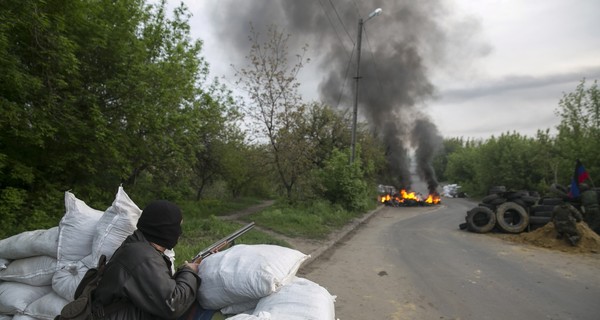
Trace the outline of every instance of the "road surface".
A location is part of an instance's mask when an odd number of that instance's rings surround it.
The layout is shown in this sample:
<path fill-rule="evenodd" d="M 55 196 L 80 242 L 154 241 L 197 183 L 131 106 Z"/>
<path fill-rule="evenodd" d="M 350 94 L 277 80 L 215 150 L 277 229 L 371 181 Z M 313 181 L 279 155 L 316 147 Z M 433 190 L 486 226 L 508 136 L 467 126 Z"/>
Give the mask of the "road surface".
<path fill-rule="evenodd" d="M 336 318 L 342 320 L 361 319 L 600 319 L 600 254 L 578 255 L 507 242 L 489 235 L 472 233 L 459 230 L 458 225 L 463 222 L 467 210 L 477 204 L 464 199 L 443 199 L 442 206 L 385 208 L 301 271 L 299 275 L 315 282 L 328 289 L 331 294 L 336 295 Z"/>

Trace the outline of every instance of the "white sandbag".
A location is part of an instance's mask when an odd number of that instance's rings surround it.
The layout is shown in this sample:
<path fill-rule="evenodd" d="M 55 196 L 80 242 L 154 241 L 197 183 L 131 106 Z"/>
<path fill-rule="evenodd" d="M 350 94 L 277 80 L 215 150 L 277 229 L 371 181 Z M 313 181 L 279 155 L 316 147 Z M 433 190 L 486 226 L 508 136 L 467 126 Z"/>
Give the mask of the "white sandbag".
<path fill-rule="evenodd" d="M 301 278 L 296 278 L 290 283 L 285 285 L 277 292 L 269 296 L 263 298 L 259 301 L 253 314 L 257 316 L 262 312 L 268 312 L 272 319 L 301 320 L 335 320 L 335 312 L 334 307 L 335 297 L 330 294 L 325 288 L 307 279 Z"/>
<path fill-rule="evenodd" d="M 35 256 L 37 257 L 32 257 L 15 260 L 10 263 L 6 269 L 0 271 L 0 280 L 19 282 L 35 286 L 46 286 L 52 284 L 52 278 L 56 268 L 57 262 L 56 258 L 47 256 Z"/>
<path fill-rule="evenodd" d="M 13 316 L 11 315 L 6 315 L 0 314 L 0 320 L 12 320 Z"/>
<path fill-rule="evenodd" d="M 59 233 L 59 227 L 55 227 L 48 229 L 43 229 L 23 232 L 12 236 L 8 238 L 0 240 L 0 258 L 12 260 L 25 258 L 35 256 L 44 255 L 53 257 L 57 256 L 58 237 Z"/>
<path fill-rule="evenodd" d="M 49 286 L 38 287 L 16 282 L 0 282 L 0 313 L 14 315 L 23 313 L 27 306 L 31 303 L 52 291 L 51 287 Z"/>
<path fill-rule="evenodd" d="M 94 261 L 98 261 L 99 258 L 103 253 L 109 261 L 115 250 L 121 245 L 124 240 L 136 230 L 137 223 L 142 211 L 130 198 L 123 189 L 122 186 L 119 186 L 115 199 L 110 207 L 105 211 L 97 225 L 93 241 L 93 247 L 92 249 Z"/>
<path fill-rule="evenodd" d="M 68 302 L 67 300 L 61 297 L 53 291 L 49 293 L 29 304 L 24 311 L 25 315 L 39 319 L 48 320 L 52 320 L 60 313 L 62 309 Z"/>
<path fill-rule="evenodd" d="M 59 261 L 78 261 L 90 254 L 92 251 L 92 244 L 94 236 L 96 232 L 96 225 L 102 216 L 103 212 L 90 207 L 84 202 L 76 198 L 75 195 L 69 192 L 65 192 L 65 202 L 66 212 L 59 224 L 59 233 L 57 257 Z"/>
<path fill-rule="evenodd" d="M 227 315 L 234 314 L 242 314 L 240 313 L 252 314 L 259 300 L 260 299 L 258 299 L 251 301 L 242 303 L 238 303 L 230 305 L 227 306 L 221 309 L 220 312 Z"/>
<path fill-rule="evenodd" d="M 199 289 L 198 298 L 201 306 L 206 309 L 218 310 L 230 305 L 254 301 L 271 294 L 287 283 L 292 280 L 300 266 L 309 256 L 297 250 L 275 245 L 248 245 L 240 244 L 207 257 L 200 265 L 198 274 L 202 280 L 202 284 Z"/>
<path fill-rule="evenodd" d="M 271 315 L 267 312 L 259 312 L 258 315 L 248 314 L 243 313 L 235 315 L 236 316 L 225 318 L 228 320 L 267 320 L 276 319 L 271 317 Z"/>
<path fill-rule="evenodd" d="M 18 314 L 13 316 L 13 320 L 40 320 L 42 319 L 35 318 L 28 315 L 20 314 Z"/>
<path fill-rule="evenodd" d="M 9 264 L 10 264 L 11 260 L 2 258 L 0 258 L 0 271 L 6 269 Z"/>
<path fill-rule="evenodd" d="M 92 260 L 92 256 L 91 254 L 80 261 L 57 261 L 57 268 L 52 279 L 52 289 L 63 298 L 69 301 L 73 301 L 76 288 L 79 284 L 90 267 L 97 265 L 97 260 L 95 264 L 91 262 Z"/>

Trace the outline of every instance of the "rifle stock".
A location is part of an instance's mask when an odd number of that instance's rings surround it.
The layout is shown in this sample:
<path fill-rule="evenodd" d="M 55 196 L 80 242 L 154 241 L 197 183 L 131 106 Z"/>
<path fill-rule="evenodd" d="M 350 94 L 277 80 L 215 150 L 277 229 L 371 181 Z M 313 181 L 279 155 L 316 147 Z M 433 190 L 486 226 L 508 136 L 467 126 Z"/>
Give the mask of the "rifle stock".
<path fill-rule="evenodd" d="M 232 242 L 239 237 L 253 228 L 255 223 L 252 222 L 239 229 L 227 236 L 214 243 L 208 247 L 199 252 L 191 261 L 195 261 L 200 258 L 203 259 L 209 256 L 215 252 L 221 249 Z"/>

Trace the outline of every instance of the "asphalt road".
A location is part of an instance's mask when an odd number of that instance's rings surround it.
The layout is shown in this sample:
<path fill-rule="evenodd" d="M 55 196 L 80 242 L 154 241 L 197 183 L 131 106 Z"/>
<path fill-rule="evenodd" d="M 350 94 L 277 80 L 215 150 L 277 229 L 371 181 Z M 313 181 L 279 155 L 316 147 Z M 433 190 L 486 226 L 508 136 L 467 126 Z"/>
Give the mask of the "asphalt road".
<path fill-rule="evenodd" d="M 342 320 L 359 319 L 600 319 L 600 255 L 576 255 L 525 245 L 510 243 L 494 237 L 458 230 L 458 224 L 464 221 L 465 212 L 476 204 L 464 199 L 444 199 L 442 205 L 429 207 L 396 208 L 386 207 L 303 270 L 299 275 L 317 282 L 336 297 L 336 317 Z"/>

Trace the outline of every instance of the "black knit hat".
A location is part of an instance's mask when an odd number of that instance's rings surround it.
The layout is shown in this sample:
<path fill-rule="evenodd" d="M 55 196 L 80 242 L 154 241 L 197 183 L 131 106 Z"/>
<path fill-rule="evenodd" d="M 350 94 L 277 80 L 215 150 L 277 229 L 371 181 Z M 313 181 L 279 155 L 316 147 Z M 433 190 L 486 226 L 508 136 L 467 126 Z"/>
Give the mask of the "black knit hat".
<path fill-rule="evenodd" d="M 147 205 L 144 209 L 137 223 L 137 227 L 143 234 L 147 240 L 157 244 L 168 249 L 172 249 L 176 244 L 182 232 L 181 227 L 182 216 L 181 211 L 177 205 L 166 200 L 156 200 Z"/>

